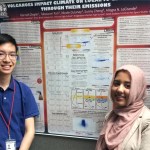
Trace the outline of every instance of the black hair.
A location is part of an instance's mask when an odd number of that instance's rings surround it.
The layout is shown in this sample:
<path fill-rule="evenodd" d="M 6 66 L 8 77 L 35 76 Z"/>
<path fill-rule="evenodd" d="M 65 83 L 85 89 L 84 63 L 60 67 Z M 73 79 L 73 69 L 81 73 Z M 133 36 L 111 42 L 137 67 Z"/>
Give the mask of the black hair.
<path fill-rule="evenodd" d="M 10 43 L 14 45 L 16 49 L 16 51 L 17 53 L 18 49 L 16 41 L 11 35 L 7 34 L 0 34 L 0 45 L 7 43 Z"/>

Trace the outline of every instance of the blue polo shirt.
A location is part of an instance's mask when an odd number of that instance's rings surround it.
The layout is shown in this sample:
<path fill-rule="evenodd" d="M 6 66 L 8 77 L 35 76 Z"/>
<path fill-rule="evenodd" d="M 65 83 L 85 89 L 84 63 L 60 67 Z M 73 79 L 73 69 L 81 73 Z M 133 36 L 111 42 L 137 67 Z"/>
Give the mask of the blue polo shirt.
<path fill-rule="evenodd" d="M 14 103 L 11 121 L 10 126 L 10 133 L 11 139 L 15 139 L 16 141 L 16 146 L 17 148 L 21 146 L 20 145 L 25 133 L 25 119 L 39 115 L 39 113 L 37 105 L 35 101 L 35 99 L 29 87 L 23 83 L 21 82 L 19 82 L 12 77 L 11 78 L 10 84 L 9 87 L 4 91 L 1 87 L 0 90 L 0 110 L 8 124 L 11 109 L 12 101 L 12 97 L 14 92 Z M 8 130 L 0 114 L 0 150 L 4 150 L 6 149 L 5 142 L 8 138 Z M 14 84 L 15 86 L 15 92 L 14 89 Z"/>

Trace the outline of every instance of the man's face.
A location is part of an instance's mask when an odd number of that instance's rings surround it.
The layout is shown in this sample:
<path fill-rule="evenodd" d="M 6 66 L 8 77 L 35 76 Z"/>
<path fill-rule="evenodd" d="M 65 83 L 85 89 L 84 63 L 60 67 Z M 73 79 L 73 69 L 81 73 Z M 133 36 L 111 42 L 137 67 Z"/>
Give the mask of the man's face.
<path fill-rule="evenodd" d="M 0 45 L 0 75 L 11 75 L 12 71 L 13 71 L 16 64 L 16 57 L 17 59 L 16 54 L 16 47 L 11 43 L 7 43 Z"/>

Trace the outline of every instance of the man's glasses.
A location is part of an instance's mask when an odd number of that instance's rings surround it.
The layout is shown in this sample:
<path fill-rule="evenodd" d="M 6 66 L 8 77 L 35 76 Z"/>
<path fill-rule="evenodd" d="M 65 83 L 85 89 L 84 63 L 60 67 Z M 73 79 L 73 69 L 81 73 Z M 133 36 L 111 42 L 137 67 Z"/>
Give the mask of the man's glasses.
<path fill-rule="evenodd" d="M 15 52 L 6 53 L 2 51 L 0 51 L 0 60 L 1 60 L 5 59 L 8 54 L 10 60 L 16 60 L 17 56 L 17 53 Z"/>

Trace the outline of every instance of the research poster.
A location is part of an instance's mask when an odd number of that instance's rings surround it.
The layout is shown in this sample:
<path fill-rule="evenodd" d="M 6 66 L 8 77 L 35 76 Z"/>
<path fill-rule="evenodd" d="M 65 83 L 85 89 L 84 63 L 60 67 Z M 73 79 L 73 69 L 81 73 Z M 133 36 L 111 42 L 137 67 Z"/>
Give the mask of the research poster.
<path fill-rule="evenodd" d="M 112 108 L 111 102 L 108 97 L 109 87 L 113 73 L 117 68 L 125 64 L 134 64 L 140 66 L 145 72 L 148 83 L 147 87 L 148 99 L 150 99 L 150 12 L 150 1 L 139 1 L 95 0 L 55 0 L 53 1 L 38 1 L 11 3 L 6 3 L 0 4 L 0 32 L 12 35 L 16 40 L 19 48 L 16 68 L 13 74 L 15 78 L 27 84 L 31 89 L 35 97 L 40 113 L 39 117 L 36 118 L 36 134 L 43 134 L 84 138 L 97 139 L 104 121 L 104 117 Z M 150 101 L 146 100 L 145 102 L 150 108 Z"/>

